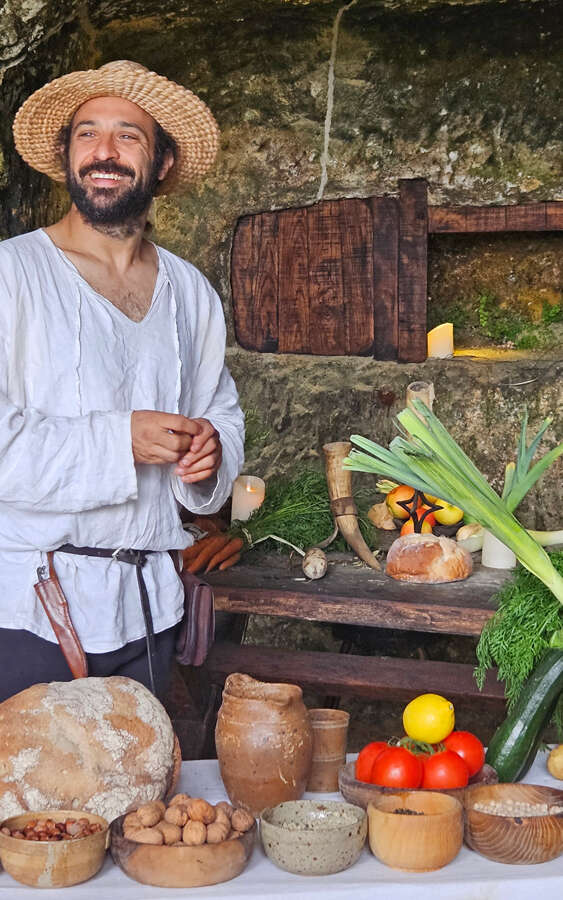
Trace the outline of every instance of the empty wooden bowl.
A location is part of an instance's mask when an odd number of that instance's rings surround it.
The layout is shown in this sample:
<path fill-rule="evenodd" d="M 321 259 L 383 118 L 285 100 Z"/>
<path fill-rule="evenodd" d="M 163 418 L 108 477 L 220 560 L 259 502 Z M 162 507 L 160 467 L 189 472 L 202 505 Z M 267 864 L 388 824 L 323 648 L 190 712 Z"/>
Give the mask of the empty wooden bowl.
<path fill-rule="evenodd" d="M 403 791 L 392 794 L 380 794 L 368 804 L 369 842 L 371 850 L 380 861 L 393 868 L 414 872 L 432 871 L 441 868 L 453 860 L 461 848 L 463 841 L 463 808 L 459 800 L 444 793 L 428 791 Z"/>
<path fill-rule="evenodd" d="M 243 871 L 252 853 L 257 829 L 256 823 L 238 838 L 214 844 L 204 844 L 199 846 L 177 845 L 151 845 L 138 843 L 125 837 L 122 826 L 124 815 L 112 822 L 110 851 L 115 863 L 131 878 L 144 884 L 161 887 L 199 887 L 221 883 L 236 877 Z"/>
<path fill-rule="evenodd" d="M 365 843 L 367 831 L 367 818 L 364 811 L 353 805 L 337 801 L 300 800 L 283 802 L 262 812 L 260 828 L 262 842 L 266 855 L 280 868 L 298 875 L 327 875 L 346 869 L 357 860 Z"/>
<path fill-rule="evenodd" d="M 467 791 L 464 798 L 465 814 L 465 841 L 469 847 L 490 859 L 498 862 L 512 864 L 530 864 L 541 863 L 557 857 L 563 850 L 563 790 L 537 785 L 504 783 L 495 785 L 476 786 Z"/>
<path fill-rule="evenodd" d="M 12 817 L 2 822 L 2 826 L 11 829 L 20 829 L 33 820 L 51 819 L 58 822 L 74 819 L 85 818 L 92 823 L 100 823 L 102 830 L 83 837 L 59 841 L 36 841 L 14 838 L 0 831 L 0 860 L 5 870 L 18 882 L 32 887 L 59 888 L 81 883 L 94 876 L 103 864 L 109 836 L 109 823 L 102 817 L 85 811 L 69 810 L 47 810 L 37 813 L 31 812 Z"/>
<path fill-rule="evenodd" d="M 340 768 L 338 777 L 339 789 L 344 798 L 349 802 L 367 809 L 368 803 L 375 800 L 379 796 L 383 794 L 391 794 L 403 792 L 405 788 L 392 788 L 360 781 L 355 778 L 355 764 L 353 760 Z M 486 763 L 482 768 L 470 781 L 470 786 L 474 784 L 492 784 L 498 782 L 498 776 L 495 770 Z M 462 802 L 463 795 L 468 788 L 455 788 L 457 789 L 441 790 L 437 793 L 444 793 L 454 797 Z M 424 791 L 428 789 L 418 789 Z"/>

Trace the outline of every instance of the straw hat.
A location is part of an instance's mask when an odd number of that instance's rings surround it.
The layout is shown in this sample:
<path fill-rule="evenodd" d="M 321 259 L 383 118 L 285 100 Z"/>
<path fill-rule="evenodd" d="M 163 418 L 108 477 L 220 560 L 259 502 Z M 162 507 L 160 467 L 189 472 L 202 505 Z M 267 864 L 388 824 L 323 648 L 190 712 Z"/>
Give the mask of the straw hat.
<path fill-rule="evenodd" d="M 136 104 L 155 119 L 175 139 L 178 150 L 177 160 L 159 188 L 158 194 L 175 192 L 183 189 L 197 177 L 206 173 L 214 162 L 219 142 L 219 130 L 216 121 L 205 103 L 189 90 L 147 69 L 138 63 L 126 60 L 118 60 L 106 64 L 97 69 L 71 72 L 48 83 L 33 93 L 18 110 L 13 127 L 16 149 L 29 165 L 57 181 L 65 181 L 65 175 L 57 145 L 60 128 L 69 124 L 76 109 L 89 99 L 101 96 L 115 96 L 124 98 Z"/>

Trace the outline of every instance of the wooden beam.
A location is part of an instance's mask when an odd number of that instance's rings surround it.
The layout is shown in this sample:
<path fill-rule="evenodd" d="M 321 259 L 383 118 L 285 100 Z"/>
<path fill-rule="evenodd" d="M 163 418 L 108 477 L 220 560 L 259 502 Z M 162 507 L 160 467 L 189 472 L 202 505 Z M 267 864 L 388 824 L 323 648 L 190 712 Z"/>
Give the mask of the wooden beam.
<path fill-rule="evenodd" d="M 563 203 L 553 202 L 534 203 L 495 207 L 491 206 L 451 206 L 429 206 L 428 211 L 428 233 L 485 233 L 494 232 L 563 230 Z"/>
<path fill-rule="evenodd" d="M 343 352 L 348 355 L 372 355 L 374 347 L 374 282 L 372 249 L 373 231 L 373 222 L 369 203 L 362 199 L 348 198 L 338 202 L 338 213 L 340 224 L 344 315 L 346 326 L 346 340 Z"/>
<path fill-rule="evenodd" d="M 546 205 L 546 230 L 563 230 L 563 202 L 548 202 Z"/>
<path fill-rule="evenodd" d="M 309 279 L 307 225 L 307 208 L 285 210 L 278 214 L 279 258 L 279 285 L 278 298 L 279 344 L 278 349 L 280 353 L 310 353 L 309 322 Z"/>
<path fill-rule="evenodd" d="M 288 681 L 331 695 L 361 696 L 371 699 L 408 701 L 423 692 L 447 693 L 450 700 L 476 698 L 481 706 L 504 705 L 504 688 L 493 671 L 489 672 L 482 693 L 478 688 L 473 675 L 474 665 L 394 657 L 359 656 L 341 653 L 289 650 L 267 647 L 219 643 L 212 647 L 205 666 L 211 680 L 221 684 L 231 672 L 241 672 L 261 680 L 273 682 Z"/>
<path fill-rule="evenodd" d="M 399 243 L 399 207 L 397 199 L 392 197 L 370 197 L 369 201 L 372 214 L 373 230 L 373 285 L 375 340 L 374 355 L 377 360 L 396 360 L 398 351 L 398 331 L 399 327 L 398 308 L 398 265 Z"/>
<path fill-rule="evenodd" d="M 401 179 L 399 183 L 400 195 L 399 252 L 398 306 L 398 352 L 397 357 L 399 362 L 420 362 L 425 360 L 427 355 L 427 247 L 428 243 L 427 182 L 423 179 Z"/>
<path fill-rule="evenodd" d="M 536 203 L 523 205 L 509 206 L 506 207 L 506 231 L 541 231 L 545 230 L 546 224 L 546 203 Z"/>
<path fill-rule="evenodd" d="M 232 287 L 236 339 L 246 349 L 273 352 L 278 348 L 278 272 L 277 213 L 263 213 L 258 215 L 245 217 L 240 220 L 234 236 L 232 256 L 236 259 L 236 265 L 232 267 Z"/>

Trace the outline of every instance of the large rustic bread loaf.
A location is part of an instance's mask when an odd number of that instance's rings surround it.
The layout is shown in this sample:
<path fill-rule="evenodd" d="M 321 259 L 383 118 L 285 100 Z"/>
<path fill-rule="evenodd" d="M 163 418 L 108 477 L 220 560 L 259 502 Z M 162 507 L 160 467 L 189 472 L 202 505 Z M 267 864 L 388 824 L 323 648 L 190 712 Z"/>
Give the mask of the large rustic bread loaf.
<path fill-rule="evenodd" d="M 0 820 L 27 810 L 39 811 L 46 808 L 86 809 L 110 820 L 144 803 L 162 798 L 171 787 L 175 768 L 175 737 L 170 720 L 162 704 L 139 682 L 124 677 L 107 677 L 35 685 L 0 704 Z"/>
<path fill-rule="evenodd" d="M 398 580 L 419 583 L 440 583 L 466 579 L 472 572 L 472 559 L 470 554 L 455 541 L 443 536 L 412 533 L 399 538 L 393 542 L 388 552 L 386 563 L 386 574 Z"/>

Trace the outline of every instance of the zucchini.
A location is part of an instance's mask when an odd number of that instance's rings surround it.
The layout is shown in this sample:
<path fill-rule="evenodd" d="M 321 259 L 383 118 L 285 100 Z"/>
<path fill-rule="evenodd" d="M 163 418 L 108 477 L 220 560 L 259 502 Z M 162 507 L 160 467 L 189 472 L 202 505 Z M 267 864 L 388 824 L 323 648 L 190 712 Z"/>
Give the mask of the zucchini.
<path fill-rule="evenodd" d="M 486 761 L 497 771 L 500 782 L 512 782 L 520 780 L 527 772 L 534 760 L 543 734 L 544 728 L 548 725 L 563 687 L 563 649 L 548 649 L 523 686 L 521 692 L 503 723 L 498 727 L 489 744 L 486 755 Z"/>

